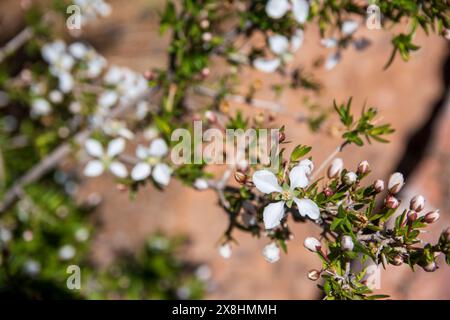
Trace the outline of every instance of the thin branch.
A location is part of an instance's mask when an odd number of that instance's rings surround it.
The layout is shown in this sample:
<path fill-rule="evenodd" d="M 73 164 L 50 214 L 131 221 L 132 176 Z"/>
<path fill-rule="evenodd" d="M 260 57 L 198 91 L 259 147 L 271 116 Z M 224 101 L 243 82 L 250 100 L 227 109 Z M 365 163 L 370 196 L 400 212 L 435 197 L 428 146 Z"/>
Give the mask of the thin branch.
<path fill-rule="evenodd" d="M 230 94 L 225 94 L 225 100 L 237 103 L 246 104 L 258 108 L 265 109 L 276 112 L 281 112 L 285 109 L 283 105 L 279 103 L 271 101 L 258 99 L 252 99 L 250 100 L 245 97 L 240 95 Z M 217 97 L 219 93 L 215 90 L 204 86 L 196 86 L 195 91 L 199 94 L 213 98 Z"/>
<path fill-rule="evenodd" d="M 12 39 L 3 47 L 0 50 L 0 63 L 2 63 L 6 58 L 6 57 L 10 55 L 16 51 L 32 38 L 34 34 L 33 30 L 29 27 L 28 27 L 24 29 Z"/>
<path fill-rule="evenodd" d="M 6 192 L 0 205 L 0 214 L 3 213 L 13 205 L 23 192 L 23 188 L 28 185 L 39 180 L 40 178 L 53 169 L 64 159 L 69 156 L 72 150 L 72 142 L 66 142 L 58 147 L 46 157 L 43 159 L 15 182 L 13 186 Z M 110 119 L 118 117 L 122 115 L 138 101 L 147 95 L 151 97 L 155 92 L 157 88 L 153 88 L 144 95 L 138 97 L 134 100 L 128 103 L 119 105 L 109 113 L 107 119 Z M 92 132 L 96 130 L 102 124 L 97 124 L 76 134 L 73 139 L 73 142 L 77 145 L 82 145 L 86 139 L 90 136 Z"/>
<path fill-rule="evenodd" d="M 315 180 L 317 177 L 329 164 L 343 149 L 347 144 L 346 142 L 345 142 L 334 150 L 320 165 L 317 170 L 316 169 L 314 173 L 311 177 L 311 180 Z"/>

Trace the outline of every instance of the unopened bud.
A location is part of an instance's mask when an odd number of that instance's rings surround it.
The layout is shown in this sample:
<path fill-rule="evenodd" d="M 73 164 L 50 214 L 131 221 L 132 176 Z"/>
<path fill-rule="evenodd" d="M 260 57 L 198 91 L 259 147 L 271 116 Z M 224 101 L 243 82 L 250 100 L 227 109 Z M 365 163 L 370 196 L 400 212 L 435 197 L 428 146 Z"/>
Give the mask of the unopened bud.
<path fill-rule="evenodd" d="M 376 192 L 378 193 L 382 192 L 385 188 L 385 184 L 383 180 L 382 180 L 379 179 L 374 182 L 373 186 Z"/>
<path fill-rule="evenodd" d="M 247 178 L 246 174 L 238 170 L 238 171 L 235 172 L 234 176 L 236 181 L 240 184 L 245 184 L 247 182 Z"/>
<path fill-rule="evenodd" d="M 116 184 L 116 189 L 119 191 L 123 192 L 127 190 L 129 188 L 124 184 Z"/>
<path fill-rule="evenodd" d="M 205 117 L 209 122 L 214 123 L 217 121 L 217 117 L 215 113 L 212 111 L 206 111 L 205 113 Z"/>
<path fill-rule="evenodd" d="M 444 239 L 447 243 L 450 243 L 450 227 L 449 227 L 444 231 L 443 231 L 442 235 Z"/>
<path fill-rule="evenodd" d="M 417 212 L 421 212 L 419 211 L 423 210 L 425 203 L 425 198 L 421 195 L 417 195 L 413 197 L 410 202 L 410 209 L 415 211 Z"/>
<path fill-rule="evenodd" d="M 194 183 L 194 187 L 198 190 L 204 190 L 208 189 L 209 186 L 207 180 L 201 178 L 197 178 Z"/>
<path fill-rule="evenodd" d="M 391 195 L 390 195 L 386 197 L 385 202 L 385 206 L 390 209 L 394 209 L 398 208 L 399 204 L 399 202 L 397 198 Z"/>
<path fill-rule="evenodd" d="M 329 197 L 333 196 L 334 193 L 332 189 L 328 187 L 326 187 L 323 191 L 326 197 Z"/>
<path fill-rule="evenodd" d="M 279 132 L 278 137 L 279 135 L 278 139 L 279 143 L 281 143 L 285 141 L 286 137 L 285 133 L 283 132 Z"/>
<path fill-rule="evenodd" d="M 424 266 L 423 265 L 423 269 L 427 272 L 433 272 L 437 270 L 437 266 L 435 262 L 433 261 L 429 263 Z"/>
<path fill-rule="evenodd" d="M 357 178 L 357 175 L 355 173 L 351 171 L 346 173 L 343 179 L 344 183 L 348 185 L 352 185 L 356 182 Z"/>
<path fill-rule="evenodd" d="M 363 160 L 365 161 L 360 162 L 358 166 L 357 171 L 360 174 L 365 174 L 369 172 L 370 170 L 370 166 L 368 162 L 369 161 Z"/>
<path fill-rule="evenodd" d="M 205 67 L 205 68 L 202 69 L 201 72 L 202 77 L 206 78 L 207 77 L 208 77 L 210 73 L 210 69 Z"/>
<path fill-rule="evenodd" d="M 210 32 L 206 32 L 202 34 L 202 39 L 204 42 L 208 42 L 212 40 L 212 34 Z"/>
<path fill-rule="evenodd" d="M 435 211 L 428 212 L 424 217 L 424 222 L 430 224 L 436 222 L 440 217 L 439 210 L 433 210 Z"/>
<path fill-rule="evenodd" d="M 307 237 L 306 239 L 305 237 L 304 244 L 305 248 L 306 248 L 312 252 L 316 252 L 320 250 L 321 248 L 321 244 L 319 240 L 313 237 Z"/>
<path fill-rule="evenodd" d="M 418 216 L 417 212 L 416 212 L 412 210 L 410 210 L 409 212 L 408 210 L 407 216 L 408 222 L 412 223 L 413 222 L 418 218 Z"/>
<path fill-rule="evenodd" d="M 307 275 L 309 279 L 313 281 L 317 281 L 320 277 L 321 274 L 320 271 L 313 269 L 307 272 L 309 273 Z"/>
<path fill-rule="evenodd" d="M 393 259 L 393 265 L 398 266 L 402 265 L 404 261 L 402 256 L 400 255 L 396 255 Z"/>
<path fill-rule="evenodd" d="M 328 170 L 327 174 L 329 179 L 331 179 L 335 178 L 339 175 L 343 168 L 343 166 L 344 164 L 342 159 L 341 158 L 337 158 L 333 160 Z"/>
<path fill-rule="evenodd" d="M 402 188 L 404 185 L 404 178 L 402 174 L 398 172 L 396 172 L 390 176 L 388 183 L 388 187 L 389 191 L 393 194 L 397 194 Z"/>
<path fill-rule="evenodd" d="M 209 28 L 210 24 L 209 20 L 205 19 L 204 19 L 200 22 L 200 26 L 202 29 L 206 29 Z"/>
<path fill-rule="evenodd" d="M 146 70 L 143 75 L 146 80 L 150 81 L 154 80 L 155 76 L 155 74 L 150 70 Z"/>
<path fill-rule="evenodd" d="M 341 246 L 342 250 L 347 251 L 353 251 L 354 245 L 353 241 L 351 237 L 352 236 L 344 235 L 341 240 Z"/>

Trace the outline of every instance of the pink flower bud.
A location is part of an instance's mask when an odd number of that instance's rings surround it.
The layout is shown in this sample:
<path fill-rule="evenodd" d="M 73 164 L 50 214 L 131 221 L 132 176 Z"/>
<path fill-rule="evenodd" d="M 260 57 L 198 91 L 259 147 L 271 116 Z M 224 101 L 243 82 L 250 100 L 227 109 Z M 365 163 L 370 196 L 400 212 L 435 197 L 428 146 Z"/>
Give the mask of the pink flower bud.
<path fill-rule="evenodd" d="M 312 252 L 316 252 L 320 250 L 321 248 L 321 244 L 319 240 L 313 237 L 307 237 L 306 239 L 305 237 L 304 244 L 305 248 L 306 248 Z"/>
<path fill-rule="evenodd" d="M 236 181 L 240 184 L 245 184 L 247 182 L 247 178 L 246 174 L 240 171 L 236 171 L 234 175 Z"/>
<path fill-rule="evenodd" d="M 205 42 L 210 42 L 212 39 L 212 34 L 210 32 L 206 32 L 202 34 L 202 40 Z"/>
<path fill-rule="evenodd" d="M 357 175 L 355 173 L 351 171 L 346 173 L 343 179 L 344 183 L 348 185 L 352 185 L 356 182 L 357 178 Z"/>
<path fill-rule="evenodd" d="M 418 218 L 418 216 L 417 212 L 410 210 L 409 212 L 408 210 L 407 217 L 408 221 L 412 223 L 413 222 Z"/>
<path fill-rule="evenodd" d="M 428 212 L 424 217 L 424 222 L 430 224 L 436 222 L 440 217 L 439 210 L 433 210 L 435 211 Z"/>
<path fill-rule="evenodd" d="M 146 70 L 143 75 L 144 75 L 144 78 L 149 81 L 154 80 L 155 76 L 153 72 L 150 70 Z"/>
<path fill-rule="evenodd" d="M 337 177 L 340 173 L 342 171 L 343 167 L 344 164 L 342 159 L 341 158 L 337 158 L 333 160 L 329 168 L 328 169 L 328 173 L 327 171 L 328 178 L 332 179 Z"/>
<path fill-rule="evenodd" d="M 201 72 L 202 77 L 206 78 L 207 77 L 208 77 L 210 73 L 210 69 L 205 67 L 205 68 L 202 69 Z"/>
<path fill-rule="evenodd" d="M 388 187 L 389 191 L 393 194 L 397 194 L 402 188 L 404 185 L 404 178 L 402 174 L 398 172 L 396 172 L 390 176 L 388 183 Z"/>
<path fill-rule="evenodd" d="M 368 162 L 369 161 L 363 160 L 365 161 L 360 162 L 358 166 L 357 171 L 360 174 L 365 174 L 369 172 L 370 170 L 370 166 Z"/>
<path fill-rule="evenodd" d="M 394 209 L 398 208 L 399 204 L 399 203 L 398 199 L 394 196 L 392 195 L 388 195 L 385 200 L 385 206 L 390 209 Z"/>
<path fill-rule="evenodd" d="M 206 111 L 205 113 L 205 117 L 209 122 L 214 123 L 217 121 L 217 117 L 215 113 L 212 111 Z"/>
<path fill-rule="evenodd" d="M 383 180 L 382 180 L 379 179 L 374 182 L 373 186 L 376 192 L 378 193 L 382 192 L 385 188 L 385 184 Z"/>
<path fill-rule="evenodd" d="M 210 24 L 209 20 L 205 19 L 204 19 L 200 22 L 200 26 L 202 29 L 206 29 L 209 28 Z"/>
<path fill-rule="evenodd" d="M 403 264 L 404 261 L 402 256 L 401 255 L 397 255 L 393 258 L 393 262 L 392 262 L 395 266 L 399 266 Z"/>
<path fill-rule="evenodd" d="M 427 272 L 433 272 L 437 270 L 437 266 L 435 262 L 433 261 L 427 264 L 428 265 L 423 266 L 423 269 Z"/>
<path fill-rule="evenodd" d="M 447 243 L 450 243 L 450 227 L 449 227 L 443 232 L 443 236 Z"/>
<path fill-rule="evenodd" d="M 344 235 L 341 240 L 341 246 L 342 250 L 347 251 L 353 251 L 354 245 L 353 241 L 351 237 L 352 236 Z"/>
<path fill-rule="evenodd" d="M 323 191 L 326 197 L 329 197 L 333 196 L 334 193 L 332 189 L 328 187 L 326 187 Z"/>
<path fill-rule="evenodd" d="M 313 281 L 317 281 L 320 277 L 321 274 L 320 271 L 313 269 L 309 271 L 308 270 L 308 275 L 307 275 L 309 279 Z"/>
<path fill-rule="evenodd" d="M 421 195 L 417 195 L 413 197 L 410 202 L 410 209 L 415 211 L 417 212 L 421 212 L 419 211 L 423 210 L 425 203 L 425 198 Z"/>

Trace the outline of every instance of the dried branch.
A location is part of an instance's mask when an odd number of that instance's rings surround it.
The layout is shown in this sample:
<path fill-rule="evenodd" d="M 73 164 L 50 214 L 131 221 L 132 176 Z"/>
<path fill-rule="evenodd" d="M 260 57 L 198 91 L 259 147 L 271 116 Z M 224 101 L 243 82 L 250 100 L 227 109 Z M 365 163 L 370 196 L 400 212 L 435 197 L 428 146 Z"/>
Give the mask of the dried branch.
<path fill-rule="evenodd" d="M 33 30 L 29 27 L 28 27 L 24 29 L 12 39 L 3 47 L 0 50 L 0 63 L 1 63 L 5 60 L 7 56 L 11 55 L 13 53 L 21 47 L 28 41 L 32 38 L 34 34 Z"/>

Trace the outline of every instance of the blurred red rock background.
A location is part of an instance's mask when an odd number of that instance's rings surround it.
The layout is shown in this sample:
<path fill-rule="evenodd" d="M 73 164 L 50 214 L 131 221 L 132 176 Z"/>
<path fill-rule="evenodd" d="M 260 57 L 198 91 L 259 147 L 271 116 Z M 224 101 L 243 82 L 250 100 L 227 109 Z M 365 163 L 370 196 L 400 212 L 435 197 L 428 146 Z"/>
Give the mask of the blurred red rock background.
<path fill-rule="evenodd" d="M 316 96 L 301 89 L 284 92 L 278 101 L 284 105 L 287 112 L 278 116 L 277 123 L 286 125 L 286 133 L 289 140 L 313 146 L 312 155 L 318 165 L 339 143 L 339 138 L 330 136 L 328 130 L 313 135 L 306 124 L 297 122 L 293 115 L 306 111 L 303 102 L 305 96 L 328 108 L 334 99 L 344 101 L 352 96 L 355 111 L 365 103 L 379 108 L 383 122 L 390 122 L 396 130 L 389 144 L 374 144 L 365 148 L 347 147 L 341 156 L 349 168 L 355 168 L 360 160 L 368 160 L 372 168 L 371 179 L 384 178 L 398 169 L 406 175 L 407 187 L 401 195 L 405 206 L 414 194 L 423 194 L 427 200 L 426 210 L 441 209 L 441 218 L 423 238 L 435 240 L 450 221 L 450 100 L 448 94 L 450 72 L 449 44 L 436 36 L 427 37 L 421 31 L 415 40 L 422 48 L 406 63 L 397 58 L 388 70 L 382 70 L 391 52 L 389 31 L 370 31 L 362 27 L 357 33 L 370 39 L 373 44 L 364 51 L 358 52 L 351 48 L 345 51 L 341 63 L 329 73 L 322 68 L 313 69 L 312 65 L 318 55 L 326 56 L 327 51 L 320 46 L 318 31 L 311 27 L 306 30 L 304 44 L 297 54 L 293 65 L 307 66 L 323 84 L 323 90 Z M 218 206 L 215 194 L 210 191 L 200 192 L 189 189 L 174 180 L 164 193 L 150 186 L 140 190 L 136 201 L 130 200 L 128 194 L 118 191 L 111 177 L 104 176 L 97 179 L 85 179 L 79 191 L 79 198 L 84 199 L 94 192 L 102 195 L 103 201 L 97 214 L 101 222 L 92 251 L 92 257 L 99 266 L 108 264 L 118 249 L 134 250 L 140 246 L 148 234 L 156 230 L 163 230 L 169 234 L 186 234 L 191 240 L 191 245 L 183 254 L 194 260 L 206 263 L 212 268 L 213 283 L 206 298 L 229 299 L 316 299 L 320 297 L 315 283 L 306 278 L 307 270 L 319 267 L 320 261 L 302 247 L 303 237 L 318 234 L 319 230 L 310 224 L 296 225 L 293 230 L 296 238 L 288 244 L 289 255 L 284 254 L 278 263 L 268 264 L 260 254 L 267 241 L 252 238 L 248 235 L 236 233 L 239 245 L 234 245 L 232 258 L 224 261 L 217 252 L 218 242 L 227 225 L 227 217 Z M 131 1 L 110 1 L 113 6 L 113 14 L 108 18 L 100 21 L 85 31 L 83 35 L 112 63 L 127 66 L 138 71 L 165 65 L 168 39 L 160 36 L 158 28 L 158 11 L 163 9 L 164 0 L 137 0 Z M 408 266 L 390 268 L 382 273 L 380 293 L 385 293 L 396 299 L 450 299 L 450 269 L 444 266 L 432 274 L 418 269 L 413 273 Z M 256 80 L 264 81 L 264 89 L 259 91 L 255 97 L 270 100 L 278 99 L 268 88 L 280 78 L 249 70 L 240 76 L 245 80 L 243 87 Z M 2 14 L 1 29 L 6 28 L 12 33 L 20 29 L 18 2 L 2 1 L 0 11 L 8 9 L 8 15 Z M 439 264 L 446 264 L 440 256 Z"/>

